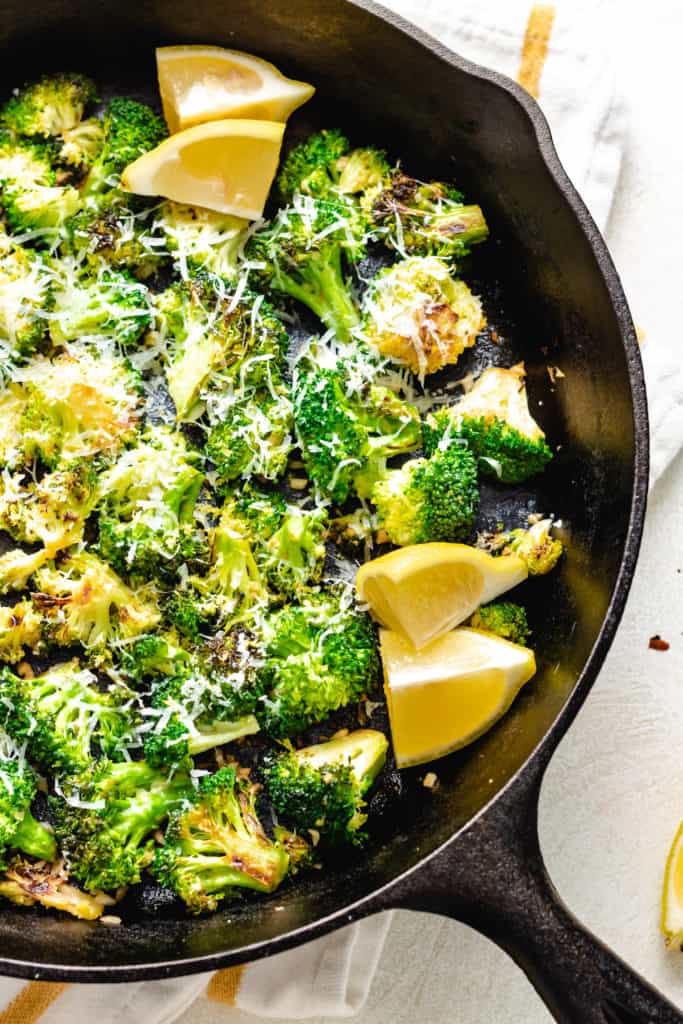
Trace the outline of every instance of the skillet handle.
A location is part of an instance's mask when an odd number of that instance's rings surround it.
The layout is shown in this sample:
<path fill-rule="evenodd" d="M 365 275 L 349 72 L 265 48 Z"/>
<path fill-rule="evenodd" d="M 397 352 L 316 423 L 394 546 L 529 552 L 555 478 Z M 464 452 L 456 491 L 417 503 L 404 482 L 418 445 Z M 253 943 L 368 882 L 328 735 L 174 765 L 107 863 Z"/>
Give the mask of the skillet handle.
<path fill-rule="evenodd" d="M 546 871 L 538 841 L 537 812 L 539 790 L 545 763 L 529 764 L 523 774 L 465 833 L 450 843 L 405 884 L 396 904 L 454 917 L 475 928 L 506 950 L 525 972 L 557 1021 L 563 1024 L 682 1024 L 683 1014 L 580 924 L 562 902 Z"/>

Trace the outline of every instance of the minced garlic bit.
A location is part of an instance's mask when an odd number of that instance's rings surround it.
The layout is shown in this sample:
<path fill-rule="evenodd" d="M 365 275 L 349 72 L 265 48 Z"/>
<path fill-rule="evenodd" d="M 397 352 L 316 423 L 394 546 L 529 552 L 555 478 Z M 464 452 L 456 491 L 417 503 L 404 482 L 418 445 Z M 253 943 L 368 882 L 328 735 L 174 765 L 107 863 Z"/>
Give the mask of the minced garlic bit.
<path fill-rule="evenodd" d="M 423 780 L 423 785 L 425 788 L 432 789 L 436 788 L 438 785 L 438 777 L 436 773 L 432 772 L 428 772 L 425 776 Z"/>
<path fill-rule="evenodd" d="M 304 490 L 308 485 L 308 479 L 301 477 L 289 477 L 289 486 L 294 490 Z"/>
<path fill-rule="evenodd" d="M 99 920 L 100 924 L 107 926 L 119 926 L 122 924 L 122 920 L 119 916 L 115 915 L 103 915 Z"/>

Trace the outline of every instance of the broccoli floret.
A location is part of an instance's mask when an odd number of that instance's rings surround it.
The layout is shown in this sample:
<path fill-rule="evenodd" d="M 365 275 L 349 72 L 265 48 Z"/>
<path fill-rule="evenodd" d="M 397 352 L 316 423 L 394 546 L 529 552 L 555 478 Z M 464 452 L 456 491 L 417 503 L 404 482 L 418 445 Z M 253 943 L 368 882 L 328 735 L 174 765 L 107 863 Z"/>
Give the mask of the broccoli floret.
<path fill-rule="evenodd" d="M 0 395 L 0 464 L 11 468 L 29 463 L 38 457 L 51 469 L 62 461 L 85 458 L 101 452 L 115 453 L 118 448 L 133 437 L 137 429 L 140 400 L 140 376 L 127 362 L 103 351 L 96 353 L 84 345 L 74 344 L 53 359 L 38 356 L 14 373 L 14 380 Z"/>
<path fill-rule="evenodd" d="M 271 760 L 266 770 L 266 787 L 276 813 L 300 828 L 316 830 L 332 844 L 344 842 L 361 843 L 365 838 L 362 828 L 367 819 L 364 798 L 385 762 L 388 742 L 383 733 L 373 730 L 359 730 L 310 747 L 284 753 Z"/>
<path fill-rule="evenodd" d="M 77 212 L 81 204 L 81 200 L 78 190 L 70 186 L 23 185 L 19 183 L 5 185 L 2 200 L 8 226 L 14 233 L 36 232 L 55 233 Z"/>
<path fill-rule="evenodd" d="M 19 134 L 47 138 L 76 128 L 83 116 L 86 107 L 97 99 L 96 87 L 91 80 L 80 74 L 61 73 L 50 76 L 46 76 L 16 92 L 0 111 L 0 120 L 8 127 Z"/>
<path fill-rule="evenodd" d="M 351 556 L 362 562 L 369 560 L 374 540 L 374 535 L 377 528 L 377 517 L 367 506 L 360 506 L 351 513 L 331 519 L 329 525 L 328 538 Z"/>
<path fill-rule="evenodd" d="M 0 184 L 4 185 L 11 184 L 28 186 L 54 186 L 56 178 L 52 162 L 52 152 L 50 146 L 44 143 L 15 136 L 13 132 L 5 128 L 0 128 Z"/>
<path fill-rule="evenodd" d="M 482 331 L 486 324 L 480 299 L 472 293 L 464 281 L 452 278 L 448 265 L 443 259 L 427 256 L 406 259 L 380 272 L 372 282 L 364 297 L 364 336 L 384 356 L 406 365 L 421 378 L 456 362 L 464 350 L 474 344 L 478 333 Z"/>
<path fill-rule="evenodd" d="M 366 221 L 351 199 L 340 195 L 317 199 L 297 192 L 290 206 L 282 208 L 273 219 L 252 236 L 246 248 L 246 254 L 256 278 L 264 288 L 297 300 L 310 308 L 341 342 L 347 342 L 360 320 L 351 282 L 346 272 L 345 264 L 357 262 L 365 253 Z"/>
<path fill-rule="evenodd" d="M 450 186 L 439 182 L 424 183 L 410 178 L 397 169 L 374 198 L 371 211 L 373 221 L 387 245 L 404 256 L 435 256 L 456 262 L 468 253 L 471 245 L 484 241 L 488 236 L 488 227 L 480 207 L 476 205 L 464 205 L 462 194 Z"/>
<path fill-rule="evenodd" d="M 97 495 L 97 470 L 91 460 L 74 460 L 64 467 L 47 474 L 37 481 L 31 474 L 11 474 L 7 469 L 0 476 L 0 528 L 8 532 L 15 541 L 31 543 L 42 542 L 48 557 L 52 557 L 60 550 L 78 542 L 82 536 L 85 520 L 93 509 Z"/>
<path fill-rule="evenodd" d="M 98 155 L 102 146 L 104 135 L 103 125 L 98 118 L 94 117 L 82 121 L 73 128 L 61 131 L 62 144 L 59 150 L 58 158 L 60 162 L 81 172 L 90 167 Z"/>
<path fill-rule="evenodd" d="M 284 474 L 293 444 L 292 432 L 293 424 L 292 404 L 286 387 L 281 382 L 273 391 L 257 390 L 248 397 L 225 395 L 222 402 L 218 395 L 208 404 L 207 417 L 214 421 L 208 432 L 205 450 L 206 455 L 213 464 L 219 491 L 239 478 L 249 479 L 256 476 L 266 480 L 277 480 Z"/>
<path fill-rule="evenodd" d="M 22 601 L 12 606 L 0 606 L 0 662 L 16 663 L 22 660 L 27 649 L 36 653 L 40 653 L 44 646 L 44 622 L 39 612 L 30 601 Z"/>
<path fill-rule="evenodd" d="M 103 195 L 96 205 L 88 205 L 69 220 L 64 230 L 60 250 L 64 255 L 75 255 L 80 262 L 87 262 L 96 273 L 101 266 L 102 260 L 114 268 L 128 270 L 142 280 L 161 270 L 166 254 L 162 238 L 154 234 L 153 214 L 148 201 L 113 189 Z"/>
<path fill-rule="evenodd" d="M 289 859 L 287 872 L 288 876 L 293 876 L 302 871 L 321 866 L 315 854 L 314 846 L 300 834 L 291 831 L 281 825 L 276 825 L 273 829 L 273 836 L 276 844 L 285 851 Z"/>
<path fill-rule="evenodd" d="M 418 410 L 385 388 L 372 385 L 366 386 L 357 393 L 351 393 L 343 369 L 304 369 L 296 377 L 294 389 L 294 413 L 297 437 L 302 451 L 307 472 L 317 491 L 341 505 L 353 491 L 366 496 L 387 458 L 415 450 L 422 443 Z"/>
<path fill-rule="evenodd" d="M 124 348 L 134 347 L 151 324 L 151 309 L 148 289 L 127 273 L 104 267 L 96 277 L 72 274 L 68 266 L 55 290 L 54 311 L 50 319 L 50 335 L 54 344 L 60 346 L 79 339 L 99 340 L 112 339 Z"/>
<path fill-rule="evenodd" d="M 41 860 L 52 861 L 56 855 L 56 845 L 53 835 L 41 824 L 36 820 L 31 812 L 31 804 L 36 794 L 37 780 L 35 773 L 25 761 L 19 758 L 10 760 L 1 757 L 0 762 L 0 868 L 6 868 L 8 851 L 17 850 Z"/>
<path fill-rule="evenodd" d="M 240 218 L 199 207 L 166 201 L 156 211 L 154 230 L 165 238 L 166 246 L 183 277 L 187 278 L 189 272 L 208 271 L 227 281 L 237 277 L 242 249 L 247 236 L 249 222 Z"/>
<path fill-rule="evenodd" d="M 61 911 L 79 919 L 92 921 L 102 916 L 107 905 L 114 904 L 114 900 L 101 894 L 96 897 L 90 896 L 67 882 L 68 874 L 62 863 L 52 864 L 30 862 L 16 857 L 0 877 L 0 896 L 19 906 L 33 906 L 37 904 L 44 907 Z"/>
<path fill-rule="evenodd" d="M 481 606 L 470 618 L 468 625 L 473 628 L 493 633 L 513 643 L 526 645 L 530 632 L 525 609 L 521 606 L 511 602 L 496 602 Z"/>
<path fill-rule="evenodd" d="M 266 695 L 257 708 L 256 715 L 264 731 L 274 738 L 289 737 L 322 720 L 335 710 L 361 699 L 363 695 L 372 692 L 378 681 L 379 665 L 375 633 L 370 619 L 351 605 L 344 595 L 329 592 L 323 595 L 312 593 L 296 605 L 289 605 L 267 617 L 263 625 L 265 661 L 258 674 L 261 686 Z"/>
<path fill-rule="evenodd" d="M 363 194 L 363 199 L 367 203 L 370 195 L 374 195 L 389 176 L 390 170 L 385 154 L 381 151 L 370 148 L 351 150 L 349 141 L 338 129 L 317 132 L 291 150 L 284 162 L 277 179 L 277 186 L 282 202 L 289 203 L 298 192 L 317 197 L 325 197 L 339 193 L 348 195 Z"/>
<path fill-rule="evenodd" d="M 46 259 L 39 253 L 13 245 L 0 252 L 0 362 L 6 362 L 7 367 L 13 361 L 21 360 L 35 353 L 41 346 L 46 338 L 47 328 L 46 314 L 51 310 L 54 300 L 50 268 Z"/>
<path fill-rule="evenodd" d="M 13 549 L 0 556 L 0 593 L 4 594 L 11 590 L 21 590 L 25 589 L 31 577 L 45 562 L 50 557 L 45 549 L 29 553 L 22 549 Z"/>
<path fill-rule="evenodd" d="M 256 813 L 256 788 L 243 778 L 231 767 L 226 767 L 202 779 L 195 795 L 170 820 L 164 845 L 156 852 L 151 870 L 160 882 L 175 891 L 194 914 L 215 910 L 219 902 L 227 896 L 237 895 L 243 888 L 265 893 L 274 892 L 287 874 L 289 858 L 284 849 L 267 838 Z"/>
<path fill-rule="evenodd" d="M 521 558 L 526 565 L 529 575 L 545 575 L 554 568 L 563 552 L 563 545 L 561 540 L 552 536 L 551 531 L 553 524 L 552 518 L 538 520 L 527 529 L 502 530 L 498 532 L 480 535 L 477 539 L 477 545 L 492 554 L 504 556 L 514 554 Z"/>
<path fill-rule="evenodd" d="M 191 764 L 182 766 L 170 777 L 168 771 L 157 771 L 144 761 L 117 763 L 101 760 L 82 773 L 62 780 L 63 797 L 53 797 L 50 801 L 54 816 L 55 833 L 71 874 L 87 891 L 110 890 L 140 881 L 141 871 L 152 861 L 154 844 L 150 836 L 172 812 L 179 808 L 192 791 L 189 769 Z"/>
<path fill-rule="evenodd" d="M 83 187 L 83 193 L 86 198 L 96 197 L 119 185 L 121 174 L 125 167 L 156 146 L 166 138 L 168 133 L 165 123 L 150 107 L 128 98 L 118 97 L 110 101 L 103 115 L 103 139 L 101 149 L 90 170 Z"/>
<path fill-rule="evenodd" d="M 47 565 L 38 570 L 34 577 L 36 592 L 32 595 L 34 603 L 45 618 L 47 634 L 51 641 L 61 647 L 79 642 L 83 647 L 106 649 L 117 641 L 130 638 L 149 631 L 160 622 L 160 614 L 152 587 L 131 589 L 103 562 L 93 554 L 83 552 L 72 555 L 58 567 Z"/>
<path fill-rule="evenodd" d="M 454 446 L 446 451 L 438 451 L 428 459 L 421 458 L 410 460 L 399 469 L 387 471 L 372 489 L 372 500 L 377 508 L 378 525 L 385 531 L 392 543 L 402 546 L 435 541 L 467 542 L 472 532 L 479 507 L 479 495 L 476 460 L 467 448 Z"/>
<path fill-rule="evenodd" d="M 134 695 L 122 687 L 111 687 L 106 692 L 97 688 L 95 674 L 80 668 L 77 660 L 52 667 L 41 675 L 24 680 L 5 669 L 0 671 L 0 723 L 17 743 L 25 745 L 29 757 L 45 771 L 77 772 L 88 767 L 96 750 L 116 760 L 124 759 L 128 748 L 138 744 L 135 739 L 137 717 Z"/>
<path fill-rule="evenodd" d="M 524 363 L 520 363 L 510 369 L 488 368 L 458 403 L 449 407 L 443 407 L 427 417 L 423 430 L 425 450 L 428 455 L 440 447 L 446 447 L 452 443 L 466 443 L 478 460 L 482 474 L 494 477 L 506 483 L 520 482 L 541 472 L 552 457 L 543 432 L 529 412 L 525 381 Z"/>

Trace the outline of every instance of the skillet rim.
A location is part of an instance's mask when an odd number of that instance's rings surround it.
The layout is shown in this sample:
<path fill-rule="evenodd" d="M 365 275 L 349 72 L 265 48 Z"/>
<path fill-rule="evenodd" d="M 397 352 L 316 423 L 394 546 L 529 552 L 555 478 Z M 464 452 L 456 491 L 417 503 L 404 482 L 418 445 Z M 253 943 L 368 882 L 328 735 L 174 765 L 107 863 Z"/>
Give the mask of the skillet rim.
<path fill-rule="evenodd" d="M 634 429 L 634 452 L 631 505 L 619 572 L 598 636 L 579 676 L 562 709 L 535 748 L 500 790 L 471 818 L 439 846 L 400 874 L 360 899 L 321 918 L 278 936 L 225 952 L 148 964 L 101 966 L 81 966 L 31 962 L 0 956 L 0 975 L 33 980 L 85 983 L 126 982 L 186 976 L 262 959 L 314 939 L 338 928 L 395 905 L 391 891 L 409 888 L 411 877 L 440 855 L 490 809 L 540 759 L 548 760 L 572 723 L 594 683 L 616 633 L 632 583 L 642 537 L 649 480 L 649 427 L 645 381 L 637 338 L 621 280 L 600 231 L 560 161 L 547 120 L 537 102 L 520 85 L 503 74 L 463 58 L 424 30 L 374 0 L 345 0 L 350 6 L 356 7 L 385 22 L 451 66 L 468 75 L 488 82 L 510 95 L 525 112 L 533 128 L 539 153 L 552 179 L 574 215 L 592 251 L 605 284 L 618 325 L 627 364 Z"/>

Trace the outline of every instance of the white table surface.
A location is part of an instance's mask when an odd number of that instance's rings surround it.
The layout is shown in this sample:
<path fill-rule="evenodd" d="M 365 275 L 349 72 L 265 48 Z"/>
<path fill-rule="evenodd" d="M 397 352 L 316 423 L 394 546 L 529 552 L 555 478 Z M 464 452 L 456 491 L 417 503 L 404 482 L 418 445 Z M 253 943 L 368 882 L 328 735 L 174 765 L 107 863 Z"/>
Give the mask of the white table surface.
<path fill-rule="evenodd" d="M 617 638 L 588 700 L 554 758 L 544 783 L 541 805 L 541 843 L 550 873 L 567 904 L 590 928 L 683 1009 L 683 956 L 665 952 L 656 924 L 664 857 L 683 810 L 683 504 L 683 458 L 678 459 L 651 495 L 643 547 L 630 598 Z M 630 138 L 607 238 L 630 300 L 634 318 L 645 332 L 645 345 L 655 345 L 667 332 L 680 329 L 683 282 L 683 134 L 681 130 L 680 42 L 683 37 L 683 7 L 678 0 L 649 0 L 647 6 L 624 0 L 618 6 L 614 41 L 630 111 Z M 522 974 L 503 952 L 463 925 L 428 915 L 400 912 L 395 917 L 367 1005 L 355 1019 L 358 1024 L 520 1024 L 547 1024 L 551 1017 Z M 256 1023 L 257 1018 L 202 1001 L 182 1018 L 182 1024 Z M 616 735 L 613 727 L 615 706 L 628 702 L 631 713 L 630 727 Z M 672 644 L 666 654 L 648 650 L 648 637 L 658 632 Z"/>

